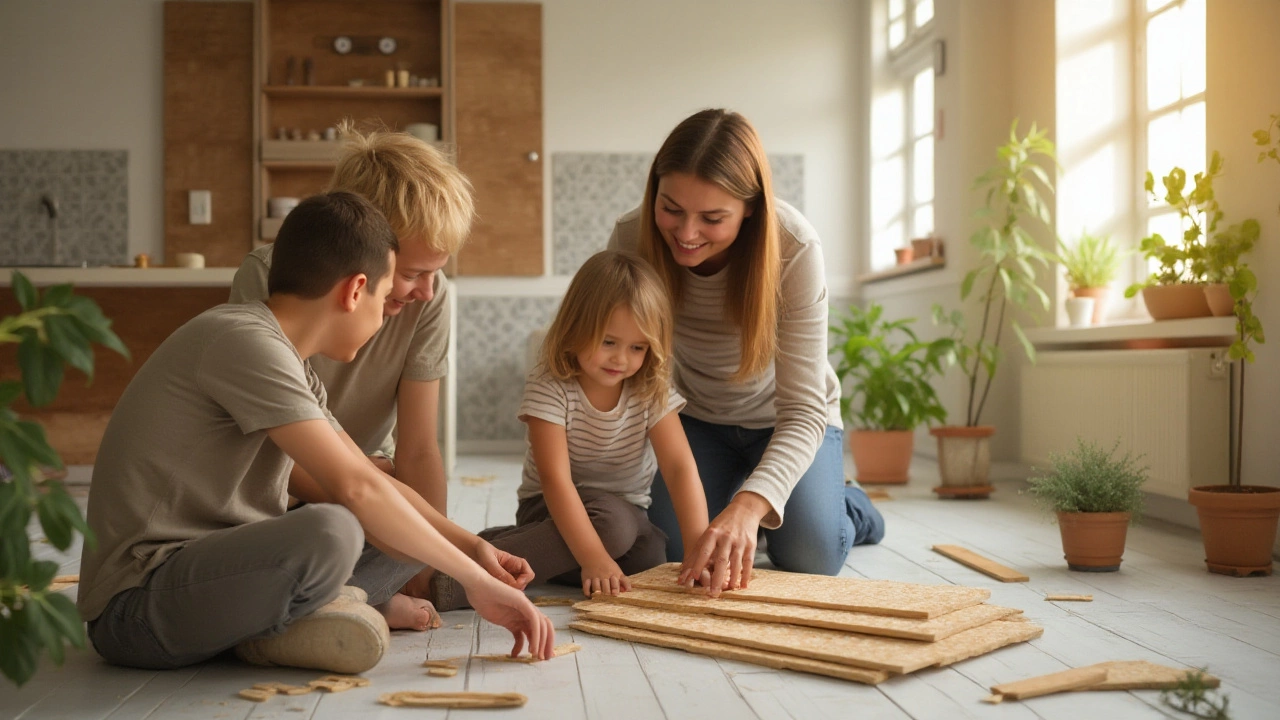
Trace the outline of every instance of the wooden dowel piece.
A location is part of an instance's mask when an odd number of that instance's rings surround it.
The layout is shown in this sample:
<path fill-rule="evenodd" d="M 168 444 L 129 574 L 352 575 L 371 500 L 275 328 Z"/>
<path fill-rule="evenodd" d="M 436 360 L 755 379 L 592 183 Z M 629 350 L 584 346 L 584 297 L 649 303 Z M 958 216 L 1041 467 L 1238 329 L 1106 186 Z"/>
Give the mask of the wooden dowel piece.
<path fill-rule="evenodd" d="M 998 563 L 962 547 L 954 545 L 933 545 L 932 550 L 971 568 L 1003 582 L 1025 582 L 1029 580 L 1028 576 Z"/>

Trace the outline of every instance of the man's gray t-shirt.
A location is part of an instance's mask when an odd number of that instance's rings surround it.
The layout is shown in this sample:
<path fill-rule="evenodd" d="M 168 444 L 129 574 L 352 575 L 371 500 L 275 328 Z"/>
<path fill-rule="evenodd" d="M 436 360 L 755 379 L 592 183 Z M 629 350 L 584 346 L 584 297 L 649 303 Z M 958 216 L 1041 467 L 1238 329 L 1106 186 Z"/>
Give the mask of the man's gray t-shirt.
<path fill-rule="evenodd" d="M 407 303 L 396 316 L 386 318 L 381 328 L 348 364 L 321 357 L 312 358 L 310 362 L 325 385 L 328 395 L 328 407 L 357 445 L 368 455 L 378 454 L 394 457 L 398 391 L 401 380 L 426 381 L 438 380 L 446 374 L 450 307 L 452 300 L 450 285 L 442 272 L 436 271 L 434 282 L 435 293 L 431 301 Z M 265 245 L 246 256 L 233 280 L 230 297 L 232 303 L 267 300 L 267 279 L 274 245 Z"/>
<path fill-rule="evenodd" d="M 282 515 L 286 508 L 288 475 L 293 462 L 267 438 L 266 429 L 305 420 L 323 419 L 340 429 L 325 407 L 325 388 L 284 334 L 273 313 L 262 303 L 218 306 L 198 316 L 174 332 L 139 369 L 113 411 L 94 466 L 87 519 L 97 541 L 95 549 L 86 548 L 82 557 L 78 607 L 85 620 L 97 619 L 114 594 L 143 584 L 150 572 L 187 543 L 212 532 Z"/>

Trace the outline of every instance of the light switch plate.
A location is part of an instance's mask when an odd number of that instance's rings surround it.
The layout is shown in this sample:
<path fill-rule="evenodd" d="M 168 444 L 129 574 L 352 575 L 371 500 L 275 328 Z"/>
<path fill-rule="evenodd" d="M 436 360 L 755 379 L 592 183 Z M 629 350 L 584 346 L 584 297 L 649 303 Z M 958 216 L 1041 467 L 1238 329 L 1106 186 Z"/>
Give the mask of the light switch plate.
<path fill-rule="evenodd" d="M 211 191 L 207 190 L 189 190 L 189 220 L 190 224 L 211 224 Z"/>

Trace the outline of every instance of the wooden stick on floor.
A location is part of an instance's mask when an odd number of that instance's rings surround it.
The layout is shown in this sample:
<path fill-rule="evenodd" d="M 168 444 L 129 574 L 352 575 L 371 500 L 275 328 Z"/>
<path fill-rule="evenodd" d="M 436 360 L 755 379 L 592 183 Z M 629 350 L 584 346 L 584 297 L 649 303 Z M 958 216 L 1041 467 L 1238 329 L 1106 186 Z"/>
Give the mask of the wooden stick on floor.
<path fill-rule="evenodd" d="M 1017 571 L 1007 567 L 962 547 L 954 545 L 933 545 L 932 550 L 971 568 L 1003 582 L 1027 582 L 1029 577 Z"/>

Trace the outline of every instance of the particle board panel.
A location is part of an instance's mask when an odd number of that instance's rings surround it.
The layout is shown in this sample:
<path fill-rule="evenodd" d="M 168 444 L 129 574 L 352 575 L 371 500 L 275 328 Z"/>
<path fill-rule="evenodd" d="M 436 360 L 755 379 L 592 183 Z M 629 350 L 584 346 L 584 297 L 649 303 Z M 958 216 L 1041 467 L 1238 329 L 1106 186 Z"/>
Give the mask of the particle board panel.
<path fill-rule="evenodd" d="M 723 598 L 861 612 L 907 618 L 933 618 L 984 602 L 991 595 L 989 590 L 962 586 L 924 585 L 892 581 L 834 577 L 755 569 L 748 588 L 723 592 Z M 690 591 L 676 584 L 680 565 L 676 563 L 668 563 L 632 576 L 632 588 L 677 592 L 705 593 L 705 589 L 699 588 Z"/>
<path fill-rule="evenodd" d="M 844 632 L 704 615 L 694 615 L 595 601 L 586 601 L 574 607 L 587 613 L 587 619 L 757 649 L 902 674 L 932 666 L 949 664 L 1012 644 L 1041 636 L 1043 628 L 1026 621 L 998 620 L 933 643 Z"/>
<path fill-rule="evenodd" d="M 692 653 L 718 658 L 736 660 L 778 669 L 789 669 L 867 684 L 876 684 L 885 680 L 890 676 L 888 672 L 861 668 L 842 664 L 806 658 L 668 633 L 600 622 L 589 619 L 580 619 L 569 624 L 571 629 L 621 640 L 682 650 Z"/>
<path fill-rule="evenodd" d="M 1030 580 L 1028 576 L 965 548 L 953 545 L 935 545 L 931 548 L 936 552 L 989 576 L 1003 582 L 1026 582 Z"/>
<path fill-rule="evenodd" d="M 686 613 L 701 614 L 829 629 L 929 642 L 933 642 L 992 621 L 1021 613 L 1019 609 L 983 604 L 975 605 L 930 619 L 903 618 L 867 613 L 752 601 L 710 598 L 689 594 L 668 593 L 654 590 L 634 589 L 616 596 L 597 593 L 593 600 Z"/>

